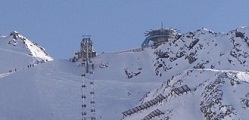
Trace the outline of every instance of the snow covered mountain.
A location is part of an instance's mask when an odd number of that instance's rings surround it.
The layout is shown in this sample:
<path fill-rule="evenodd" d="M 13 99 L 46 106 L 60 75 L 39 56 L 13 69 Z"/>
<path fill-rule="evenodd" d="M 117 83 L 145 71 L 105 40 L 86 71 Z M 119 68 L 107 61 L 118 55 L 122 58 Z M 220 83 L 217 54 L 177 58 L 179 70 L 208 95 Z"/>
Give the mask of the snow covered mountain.
<path fill-rule="evenodd" d="M 53 60 L 53 58 L 48 55 L 45 50 L 45 49 L 32 42 L 25 37 L 18 33 L 19 32 L 14 31 L 8 36 L 0 36 L 0 54 L 1 52 L 0 61 L 1 66 L 0 73 L 2 73 L 12 71 L 13 71 L 16 69 L 23 69 L 23 67 L 27 67 L 29 65 L 33 64 L 37 64 L 39 63 Z"/>
<path fill-rule="evenodd" d="M 248 62 L 247 58 L 249 55 L 249 27 L 243 27 L 226 33 L 216 33 L 203 28 L 196 31 L 183 34 L 177 39 L 158 46 L 115 52 L 109 52 L 100 54 L 92 60 L 95 66 L 93 77 L 95 89 L 96 113 L 96 118 L 103 120 L 116 120 L 120 119 L 131 120 L 146 120 L 155 119 L 180 120 L 184 119 L 199 120 L 228 119 L 243 120 L 249 118 L 248 112 L 249 108 L 249 86 Z M 80 67 L 80 62 L 71 62 L 67 60 L 55 60 L 46 54 L 42 48 L 28 42 L 21 42 L 25 38 L 18 34 L 16 38 L 13 34 L 8 37 L 1 37 L 0 42 L 0 53 L 2 54 L 0 64 L 0 119 L 3 120 L 45 120 L 74 120 L 82 118 L 82 92 L 81 87 L 83 78 L 82 73 L 84 68 Z M 16 69 L 15 72 L 7 72 L 11 69 Z M 85 80 L 90 83 L 90 77 Z M 35 64 L 39 61 L 44 64 Z"/>
<path fill-rule="evenodd" d="M 249 105 L 249 94 L 248 90 L 249 84 L 249 74 L 246 72 L 227 70 L 198 69 L 200 70 L 188 70 L 183 73 L 176 76 L 163 83 L 159 88 L 152 90 L 142 102 L 134 108 L 127 111 L 128 115 L 130 111 L 138 109 L 137 112 L 127 116 L 124 120 L 136 120 L 141 119 L 145 120 L 149 118 L 159 119 L 176 120 L 188 119 L 195 120 L 212 120 L 216 119 L 223 120 L 221 119 L 230 120 L 244 120 L 248 119 Z M 165 96 L 157 100 L 158 96 Z M 158 112 L 154 111 L 158 110 Z"/>
<path fill-rule="evenodd" d="M 138 105 L 123 112 L 126 120 L 134 120 L 141 119 L 145 120 L 150 119 L 156 119 L 179 120 L 186 119 L 197 120 L 204 119 L 208 120 L 219 119 L 229 119 L 243 120 L 249 118 L 247 114 L 249 109 L 249 98 L 248 96 L 249 92 L 248 63 L 249 44 L 248 43 L 249 27 L 244 27 L 231 31 L 227 34 L 221 33 L 216 33 L 203 28 L 196 31 L 184 34 L 178 39 L 157 47 L 154 52 L 157 57 L 154 62 L 155 70 L 155 74 L 163 77 L 166 81 L 158 88 L 151 91 Z"/>
<path fill-rule="evenodd" d="M 54 60 L 46 54 L 42 52 L 38 52 L 40 56 L 35 56 L 31 53 L 37 50 L 35 49 L 28 49 L 26 44 L 20 39 L 15 39 L 11 36 L 4 36 L 1 38 L 0 51 L 3 55 L 1 60 L 0 75 L 0 102 L 1 106 L 0 111 L 0 120 L 17 120 L 15 119 L 23 120 L 56 120 L 61 119 L 65 120 L 80 119 L 82 118 L 82 99 L 81 97 L 82 93 L 81 89 L 83 68 L 80 67 L 80 63 L 76 63 L 66 60 Z M 148 70 L 149 77 L 140 82 L 142 75 L 130 81 L 125 73 L 125 70 L 131 72 L 137 72 L 141 71 L 140 66 L 150 64 L 152 63 L 151 56 L 144 52 L 135 54 L 131 52 L 126 53 L 105 53 L 95 58 L 94 63 L 96 60 L 94 75 L 96 90 L 96 113 L 97 119 L 104 119 L 108 120 L 113 119 L 122 119 L 122 112 L 136 104 L 141 99 L 145 93 L 154 88 L 162 82 L 156 79 L 152 80 L 158 77 Z M 139 61 L 137 57 L 141 57 L 142 62 Z M 149 66 L 144 68 L 152 69 Z M 135 61 L 131 64 L 130 60 Z"/>

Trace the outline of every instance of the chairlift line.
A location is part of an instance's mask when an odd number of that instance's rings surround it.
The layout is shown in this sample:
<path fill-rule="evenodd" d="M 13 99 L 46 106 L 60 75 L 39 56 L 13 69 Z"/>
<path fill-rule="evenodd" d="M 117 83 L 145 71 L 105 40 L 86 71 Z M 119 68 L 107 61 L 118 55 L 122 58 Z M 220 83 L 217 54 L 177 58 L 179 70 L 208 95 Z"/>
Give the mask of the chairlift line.
<path fill-rule="evenodd" d="M 95 113 L 96 111 L 95 106 L 95 102 L 96 104 L 94 97 L 95 92 L 94 89 L 94 82 L 93 75 L 94 65 L 90 58 L 82 61 L 85 66 L 83 66 L 83 74 L 81 76 L 83 77 L 82 82 L 82 120 L 96 120 Z M 85 81 L 88 80 L 90 81 Z"/>
<path fill-rule="evenodd" d="M 94 64 L 91 59 L 91 58 L 96 56 L 96 54 L 93 50 L 92 46 L 92 42 L 90 38 L 90 35 L 84 35 L 83 38 L 81 45 L 82 63 L 83 72 L 81 76 L 83 77 L 82 80 L 82 97 L 81 95 L 82 101 L 82 120 L 96 120 L 95 114 L 96 110 L 95 108 L 95 104 L 94 93 L 95 95 L 94 86 L 94 82 L 93 78 L 94 70 Z"/>

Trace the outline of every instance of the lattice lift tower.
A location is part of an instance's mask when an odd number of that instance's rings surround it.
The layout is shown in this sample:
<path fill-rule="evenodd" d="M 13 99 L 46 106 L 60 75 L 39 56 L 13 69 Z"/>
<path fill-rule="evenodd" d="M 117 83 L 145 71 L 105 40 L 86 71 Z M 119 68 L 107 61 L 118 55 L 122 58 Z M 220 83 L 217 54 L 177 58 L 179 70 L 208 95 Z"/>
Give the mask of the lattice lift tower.
<path fill-rule="evenodd" d="M 81 44 L 81 50 L 80 52 L 82 59 L 83 74 L 81 76 L 83 77 L 82 82 L 82 120 L 96 120 L 95 113 L 95 102 L 94 93 L 95 95 L 94 88 L 94 82 L 93 77 L 94 69 L 94 65 L 91 59 L 91 58 L 96 56 L 96 52 L 93 49 L 93 43 L 91 40 L 89 35 L 87 36 L 83 36 L 83 38 Z"/>

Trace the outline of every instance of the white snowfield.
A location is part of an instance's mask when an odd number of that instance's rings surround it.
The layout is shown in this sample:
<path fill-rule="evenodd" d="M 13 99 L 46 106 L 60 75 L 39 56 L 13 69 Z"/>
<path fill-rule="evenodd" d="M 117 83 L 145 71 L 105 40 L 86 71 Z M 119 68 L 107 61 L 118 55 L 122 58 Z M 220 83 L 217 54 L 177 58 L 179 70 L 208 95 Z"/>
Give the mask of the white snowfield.
<path fill-rule="evenodd" d="M 95 67 L 93 76 L 95 89 L 95 98 L 96 120 L 118 120 L 122 119 L 127 120 L 178 120 L 247 120 L 249 117 L 249 79 L 248 67 L 249 46 L 249 28 L 244 27 L 229 32 L 226 34 L 216 33 L 203 28 L 196 31 L 183 34 L 179 39 L 168 42 L 155 48 L 150 47 L 143 49 L 129 50 L 122 52 L 109 52 L 98 55 L 93 61 Z M 82 119 L 82 93 L 81 88 L 83 77 L 81 76 L 84 68 L 81 67 L 79 61 L 74 63 L 66 60 L 53 60 L 43 49 L 39 52 L 39 47 L 29 41 L 24 43 L 9 37 L 2 36 L 0 40 L 0 79 L 0 120 L 77 120 Z M 85 87 L 90 89 L 90 85 Z M 89 82 L 88 78 L 85 82 Z"/>
<path fill-rule="evenodd" d="M 36 45 L 32 42 L 26 38 L 19 34 L 17 34 L 15 39 L 12 34 L 12 36 L 1 36 L 0 39 L 0 55 L 1 53 L 0 59 L 0 63 L 1 67 L 0 70 L 0 74 L 5 73 L 7 73 L 11 71 L 15 71 L 15 69 L 20 70 L 27 68 L 28 65 L 34 65 L 47 61 L 51 61 L 54 59 L 48 55 L 42 47 Z"/>

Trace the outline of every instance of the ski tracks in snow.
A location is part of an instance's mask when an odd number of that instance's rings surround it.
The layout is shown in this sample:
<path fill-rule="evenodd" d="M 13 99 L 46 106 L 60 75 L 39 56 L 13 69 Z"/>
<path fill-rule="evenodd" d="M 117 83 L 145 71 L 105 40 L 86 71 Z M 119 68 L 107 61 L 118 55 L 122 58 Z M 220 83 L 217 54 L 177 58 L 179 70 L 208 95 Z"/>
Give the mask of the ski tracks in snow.
<path fill-rule="evenodd" d="M 0 79 L 10 75 L 12 73 L 2 73 L 4 74 L 0 74 Z"/>

